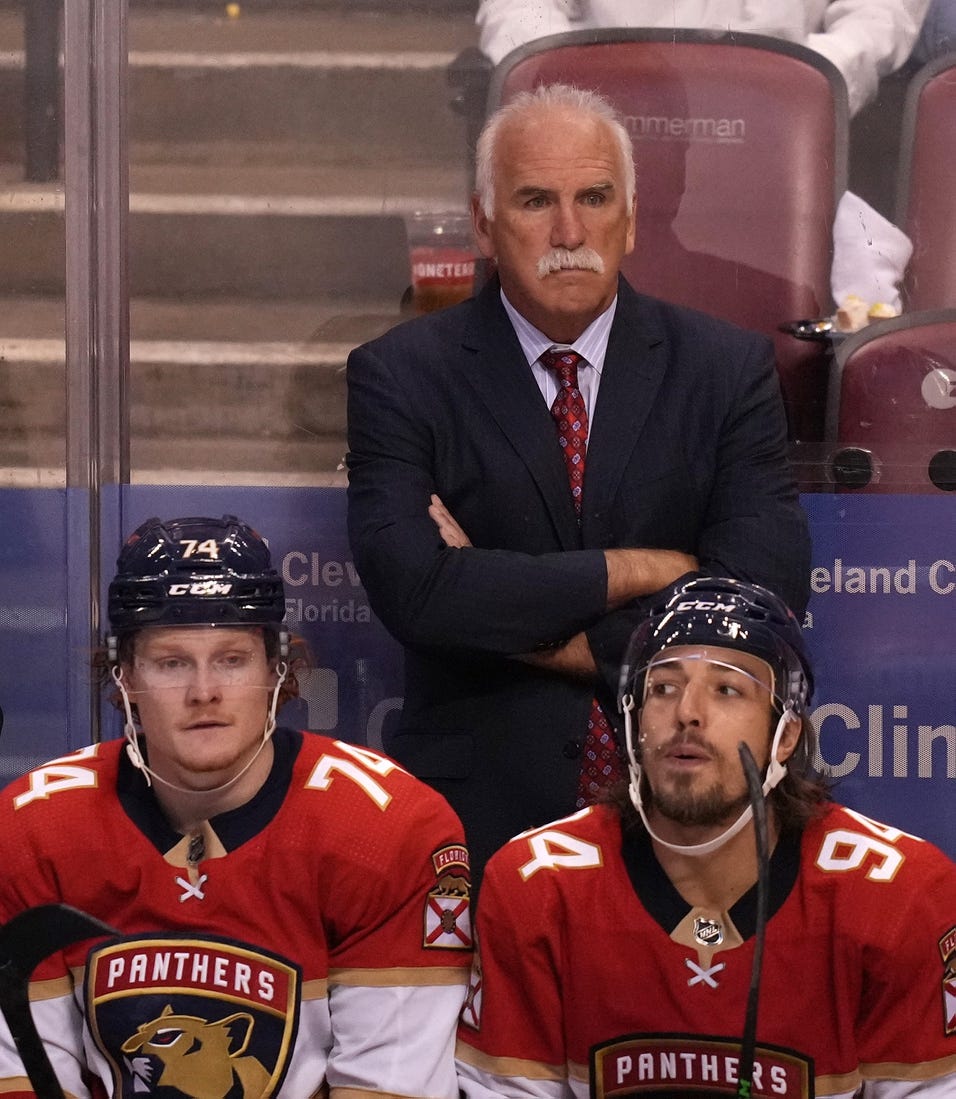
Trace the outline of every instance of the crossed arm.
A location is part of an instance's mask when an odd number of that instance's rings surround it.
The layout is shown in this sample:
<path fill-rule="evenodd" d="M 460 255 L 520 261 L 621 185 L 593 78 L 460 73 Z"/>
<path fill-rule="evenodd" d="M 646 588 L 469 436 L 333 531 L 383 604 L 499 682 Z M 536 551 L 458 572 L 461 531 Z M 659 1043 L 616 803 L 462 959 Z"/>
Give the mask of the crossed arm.
<path fill-rule="evenodd" d="M 611 611 L 636 598 L 658 591 L 684 574 L 697 569 L 697 561 L 693 556 L 677 551 L 658 549 L 610 549 L 604 551 L 607 573 L 607 610 Z M 514 658 L 557 673 L 577 678 L 593 678 L 598 670 L 586 635 L 582 630 L 556 648 L 520 654 Z M 459 549 L 471 548 L 472 544 L 466 533 L 438 496 L 432 493 L 428 513 L 447 547 Z"/>
<path fill-rule="evenodd" d="M 690 365 L 676 370 L 657 416 L 682 424 L 687 443 L 648 428 L 643 444 L 656 460 L 630 471 L 614 505 L 621 511 L 603 534 L 605 548 L 560 549 L 539 499 L 528 461 L 502 446 L 497 420 L 428 342 L 421 352 L 394 340 L 354 350 L 349 360 L 349 536 L 356 564 L 375 612 L 392 635 L 411 650 L 442 656 L 463 652 L 528 661 L 562 674 L 594 677 L 615 685 L 623 649 L 642 614 L 641 600 L 686 573 L 701 570 L 766 583 L 802 614 L 810 544 L 786 461 L 783 415 L 769 341 L 739 337 L 726 349 L 727 334 L 681 316 L 688 333 L 674 332 L 673 361 Z M 698 355 L 713 357 L 712 373 L 698 380 L 694 366 Z"/>

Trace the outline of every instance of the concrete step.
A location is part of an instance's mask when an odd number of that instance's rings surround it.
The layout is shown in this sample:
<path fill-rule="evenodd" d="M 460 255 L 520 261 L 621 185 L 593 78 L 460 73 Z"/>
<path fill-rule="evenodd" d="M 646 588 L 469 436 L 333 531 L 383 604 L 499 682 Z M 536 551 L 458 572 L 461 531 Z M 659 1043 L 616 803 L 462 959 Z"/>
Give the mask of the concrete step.
<path fill-rule="evenodd" d="M 259 483 L 260 478 L 300 484 L 344 483 L 342 466 L 345 450 L 345 361 L 351 348 L 402 320 L 390 303 L 379 303 L 377 311 L 341 313 L 337 304 L 300 301 L 274 304 L 232 299 L 185 303 L 145 299 L 131 302 L 130 426 L 133 481 L 193 483 Z M 63 434 L 66 403 L 62 302 L 51 298 L 0 298 L 0 362 L 0 410 L 5 428 L 0 436 L 0 484 L 64 483 L 65 445 Z"/>
<path fill-rule="evenodd" d="M 131 167 L 129 236 L 130 296 L 244 295 L 275 299 L 313 296 L 348 300 L 392 301 L 396 307 L 411 279 L 404 216 L 416 209 L 466 209 L 467 176 L 462 164 L 447 168 L 317 168 L 313 166 L 262 167 L 237 164 L 232 153 L 204 164 L 135 164 Z M 0 165 L 0 264 L 3 288 L 10 294 L 62 294 L 64 275 L 64 198 L 62 186 L 19 183 L 15 167 Z"/>
<path fill-rule="evenodd" d="M 302 11 L 243 9 L 237 18 L 229 18 L 219 4 L 201 11 L 131 11 L 129 30 L 129 133 L 131 144 L 161 144 L 173 158 L 177 147 L 242 140 L 253 154 L 257 142 L 267 142 L 260 162 L 267 162 L 271 142 L 297 142 L 298 156 L 318 163 L 393 162 L 401 164 L 454 162 L 465 154 L 463 120 L 451 107 L 446 71 L 454 57 L 477 39 L 471 12 Z M 0 11 L 0 102 L 21 103 L 24 59 L 22 20 L 17 13 Z M 23 140 L 21 111 L 0 112 L 0 145 L 10 157 Z"/>
<path fill-rule="evenodd" d="M 450 59 L 474 38 L 473 16 L 459 7 L 451 13 L 256 10 L 229 20 L 218 7 L 204 12 L 133 9 L 130 20 L 130 274 L 132 295 L 243 294 L 272 297 L 400 298 L 410 279 L 402 215 L 415 208 L 464 207 L 468 189 L 463 120 L 450 109 L 444 69 Z M 61 293 L 63 283 L 63 188 L 24 183 L 20 150 L 0 168 L 0 285 L 10 293 Z M 22 19 L 11 11 L 0 11 L 0 80 L 22 77 Z M 16 92 L 0 88 L 0 101 L 19 101 Z M 20 115 L 0 111 L 0 145 L 5 121 Z M 7 129 L 8 149 L 21 138 Z"/>
<path fill-rule="evenodd" d="M 238 18 L 227 18 L 224 6 L 154 5 L 132 0 L 129 31 L 130 123 L 131 463 L 134 482 L 342 484 L 345 443 L 344 362 L 350 348 L 400 320 L 400 301 L 410 280 L 403 216 L 415 209 L 464 208 L 467 194 L 463 121 L 451 108 L 446 66 L 475 36 L 471 0 L 420 0 L 414 3 L 241 1 Z M 0 113 L 0 354 L 0 413 L 0 483 L 65 484 L 64 280 L 64 198 L 62 185 L 23 184 L 22 121 L 18 109 Z M 0 0 L 0 103 L 21 103 L 23 80 L 22 14 L 6 0 Z"/>

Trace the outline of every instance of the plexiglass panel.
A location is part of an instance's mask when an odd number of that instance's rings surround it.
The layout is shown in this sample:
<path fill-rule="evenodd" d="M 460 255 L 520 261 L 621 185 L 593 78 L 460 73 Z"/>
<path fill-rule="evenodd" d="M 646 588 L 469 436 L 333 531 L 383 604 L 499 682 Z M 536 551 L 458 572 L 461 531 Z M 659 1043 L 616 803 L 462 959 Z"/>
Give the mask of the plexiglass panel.
<path fill-rule="evenodd" d="M 0 783 L 69 746 L 66 720 L 69 667 L 67 656 L 67 559 L 65 474 L 64 203 L 59 140 L 61 84 L 57 66 L 60 18 L 57 6 L 40 2 L 27 12 L 22 5 L 0 5 L 0 655 L 5 670 L 0 679 L 0 709 L 4 713 L 0 757 Z"/>
<path fill-rule="evenodd" d="M 469 4 L 369 5 L 226 4 L 165 7 L 133 2 L 129 24 L 132 480 L 157 483 L 173 479 L 228 484 L 341 483 L 345 443 L 344 362 L 350 346 L 399 321 L 410 274 L 403 216 L 419 208 L 467 208 L 464 120 L 450 108 L 446 72 L 455 55 L 476 38 Z"/>

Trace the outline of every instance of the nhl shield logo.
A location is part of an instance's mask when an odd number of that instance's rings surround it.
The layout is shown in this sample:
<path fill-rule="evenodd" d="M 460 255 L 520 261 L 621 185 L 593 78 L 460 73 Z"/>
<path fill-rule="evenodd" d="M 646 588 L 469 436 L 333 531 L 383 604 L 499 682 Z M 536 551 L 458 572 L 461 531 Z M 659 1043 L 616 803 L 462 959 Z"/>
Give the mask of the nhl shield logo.
<path fill-rule="evenodd" d="M 277 1093 L 290 1058 L 298 1022 L 301 977 L 297 967 L 270 954 L 228 941 L 211 938 L 162 936 L 116 939 L 90 952 L 87 965 L 86 992 L 89 1024 L 94 1040 L 113 1070 L 114 1096 L 130 1099 L 153 1095 L 180 1099 L 224 1099 L 243 1096 L 270 1097 Z"/>
<path fill-rule="evenodd" d="M 702 946 L 718 946 L 723 942 L 724 936 L 722 925 L 718 921 L 702 917 L 696 917 L 693 924 L 694 939 Z"/>

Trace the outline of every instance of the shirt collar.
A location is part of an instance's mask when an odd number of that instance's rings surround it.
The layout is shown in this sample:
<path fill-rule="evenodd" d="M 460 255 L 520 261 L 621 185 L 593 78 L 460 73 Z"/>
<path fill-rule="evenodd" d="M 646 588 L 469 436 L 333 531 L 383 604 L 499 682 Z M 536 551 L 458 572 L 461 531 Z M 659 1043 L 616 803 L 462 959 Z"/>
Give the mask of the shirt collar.
<path fill-rule="evenodd" d="M 511 322 L 528 363 L 532 365 L 538 360 L 543 352 L 555 346 L 563 348 L 568 347 L 576 352 L 600 374 L 603 369 L 611 326 L 616 310 L 617 294 L 607 309 L 594 320 L 571 345 L 557 344 L 524 318 L 509 301 L 502 288 L 500 292 L 502 304 Z"/>

